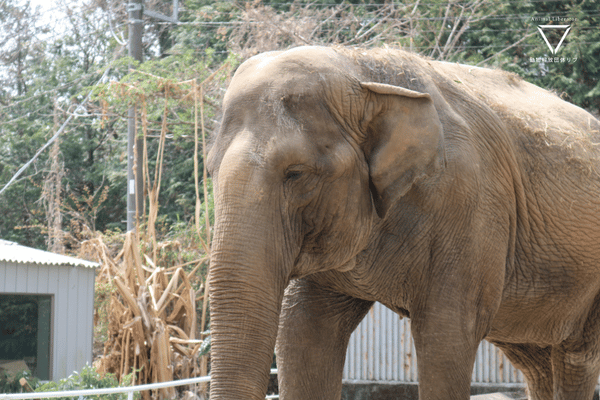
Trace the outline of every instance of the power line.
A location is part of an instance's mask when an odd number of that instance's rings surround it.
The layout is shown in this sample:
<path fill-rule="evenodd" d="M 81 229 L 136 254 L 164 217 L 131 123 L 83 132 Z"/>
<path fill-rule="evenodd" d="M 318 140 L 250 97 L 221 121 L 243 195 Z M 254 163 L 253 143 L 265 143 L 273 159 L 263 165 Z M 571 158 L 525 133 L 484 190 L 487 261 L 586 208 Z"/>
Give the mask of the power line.
<path fill-rule="evenodd" d="M 187 26 L 185 25 L 198 26 L 218 26 L 237 25 L 259 23 L 263 23 L 263 21 L 258 21 L 246 20 L 244 21 L 236 20 L 230 21 L 199 21 L 179 22 L 178 25 Z M 504 21 L 526 20 L 538 17 L 536 16 L 524 16 L 516 14 L 506 14 L 508 15 L 493 16 L 487 17 L 481 21 L 499 20 Z M 415 18 L 405 18 L 406 21 L 443 21 L 445 17 L 417 17 Z M 390 19 L 390 17 L 384 17 L 382 18 L 366 18 L 362 21 L 355 21 L 360 22 L 370 21 L 375 22 L 379 20 Z M 334 17 L 329 19 L 329 21 L 343 21 L 344 17 Z M 587 14 L 587 16 L 594 17 L 600 16 L 600 12 L 596 12 L 596 14 Z M 564 18 L 558 14 L 553 16 L 548 16 L 548 18 Z M 467 20 L 464 16 L 462 19 Z"/>
<path fill-rule="evenodd" d="M 505 16 L 509 17 L 513 16 L 517 16 L 536 14 L 536 16 L 552 16 L 569 15 L 573 13 L 573 10 L 559 10 L 547 12 L 542 12 L 535 10 L 530 10 L 532 11 L 525 12 L 501 14 L 497 16 Z M 373 8 L 383 9 L 388 8 L 392 12 L 396 12 L 401 11 L 406 8 L 412 8 L 415 4 L 409 4 L 405 6 L 393 7 L 389 5 L 372 5 Z M 231 11 L 210 10 L 203 13 L 204 14 L 212 16 L 230 16 L 235 13 Z M 330 8 L 339 11 L 343 11 L 347 8 L 352 8 L 347 4 L 340 5 L 338 4 L 332 4 L 322 8 L 323 9 Z M 293 10 L 296 12 L 304 10 L 319 8 L 317 6 L 322 5 L 317 3 L 300 3 L 306 5 L 301 9 Z M 576 11 L 579 13 L 584 13 L 588 16 L 592 13 L 598 13 L 598 9 L 594 8 L 592 9 L 583 9 Z M 265 9 L 271 9 L 275 10 L 279 4 L 272 4 L 262 7 Z M 429 4 L 434 5 L 434 3 L 419 3 L 419 6 L 423 6 Z M 544 0 L 540 0 L 540 2 L 547 2 Z M 452 5 L 456 5 L 456 3 L 452 3 Z M 299 4 L 297 3 L 289 3 L 292 4 Z M 442 6 L 447 4 L 445 2 Z"/>
<path fill-rule="evenodd" d="M 179 22 L 178 25 L 185 26 L 234 26 L 248 24 L 261 24 L 266 22 L 260 21 L 244 21 L 234 20 L 232 21 L 199 21 Z M 504 15 L 487 17 L 481 21 L 487 22 L 490 21 L 504 21 L 529 20 L 538 16 L 531 16 L 533 15 L 524 16 L 517 14 L 508 14 Z M 405 21 L 414 21 L 418 22 L 423 21 L 444 21 L 445 17 L 418 17 L 414 18 L 406 18 Z M 364 22 L 366 21 L 375 23 L 376 22 L 383 19 L 390 19 L 390 17 L 384 17 L 382 18 L 365 18 Z M 596 14 L 590 13 L 586 14 L 587 17 L 600 17 L 600 12 L 596 12 Z M 343 21 L 344 17 L 336 17 L 328 19 L 330 21 Z M 565 18 L 560 15 L 551 15 L 546 18 Z M 566 13 L 562 15 L 570 15 Z M 467 19 L 463 17 L 463 21 Z M 362 21 L 356 21 L 360 23 Z"/>
<path fill-rule="evenodd" d="M 85 99 L 78 105 L 73 113 L 69 115 L 67 119 L 52 138 L 43 146 L 38 150 L 31 160 L 21 167 L 13 177 L 9 181 L 0 191 L 0 195 L 30 166 L 38 157 L 38 156 L 54 142 L 64 130 L 73 118 L 77 118 L 78 116 L 77 112 L 87 103 L 92 94 L 94 90 L 99 84 L 103 82 L 108 75 L 111 69 L 110 67 L 107 67 L 104 72 L 102 76 L 90 91 L 87 95 Z"/>
<path fill-rule="evenodd" d="M 97 72 L 93 72 L 67 82 L 61 86 L 38 93 L 17 101 L 11 102 L 10 104 L 0 107 L 0 111 L 14 107 L 20 104 L 28 102 L 40 97 L 50 94 L 54 93 L 67 88 L 86 79 L 87 78 L 97 74 Z"/>
<path fill-rule="evenodd" d="M 246 21 L 242 22 L 234 21 L 229 22 L 215 23 L 208 22 L 188 23 L 191 25 L 195 25 L 202 26 L 200 25 L 215 26 L 235 26 L 247 24 L 250 25 L 256 25 L 267 24 L 270 22 L 264 21 Z M 531 30 L 535 30 L 535 26 L 529 26 L 529 27 L 510 29 L 493 29 L 489 28 L 481 29 L 477 29 L 469 28 L 469 32 L 477 33 L 478 32 L 528 32 Z M 438 33 L 440 29 L 430 29 L 428 30 L 418 29 L 418 34 L 429 33 Z M 578 31 L 596 31 L 598 27 L 584 27 L 582 28 L 578 28 Z M 339 28 L 325 28 L 318 31 L 323 32 L 330 32 L 339 31 Z M 371 22 L 375 23 L 376 19 Z M 471 22 L 469 23 L 475 25 L 475 24 Z"/>
<path fill-rule="evenodd" d="M 30 117 L 37 114 L 43 110 L 50 107 L 52 105 L 48 104 L 47 104 L 43 106 L 32 112 L 28 112 L 25 114 L 7 121 L 0 122 L 0 126 L 3 125 L 8 125 L 20 120 L 23 119 Z"/>

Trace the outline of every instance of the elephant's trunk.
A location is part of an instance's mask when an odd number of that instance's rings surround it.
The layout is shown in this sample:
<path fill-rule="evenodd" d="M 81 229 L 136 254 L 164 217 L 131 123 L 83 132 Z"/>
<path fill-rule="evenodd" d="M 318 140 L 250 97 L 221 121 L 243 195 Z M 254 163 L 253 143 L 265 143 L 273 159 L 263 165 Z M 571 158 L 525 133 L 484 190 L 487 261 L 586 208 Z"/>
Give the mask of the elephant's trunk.
<path fill-rule="evenodd" d="M 211 267 L 209 286 L 211 299 L 210 307 L 212 344 L 211 357 L 211 389 L 210 398 L 214 400 L 237 399 L 263 399 L 267 389 L 269 369 L 272 362 L 280 310 L 283 294 L 281 283 L 272 283 L 275 277 L 249 272 L 254 266 L 247 265 L 241 260 L 237 262 L 216 262 Z"/>
<path fill-rule="evenodd" d="M 266 193 L 264 182 L 256 182 L 256 175 L 238 173 L 220 175 L 217 193 L 215 234 L 213 242 L 209 277 L 212 348 L 211 353 L 211 381 L 210 398 L 216 400 L 263 399 L 267 389 L 270 366 L 272 362 L 284 289 L 288 281 L 288 275 L 285 271 L 283 258 L 282 239 L 281 218 Z"/>

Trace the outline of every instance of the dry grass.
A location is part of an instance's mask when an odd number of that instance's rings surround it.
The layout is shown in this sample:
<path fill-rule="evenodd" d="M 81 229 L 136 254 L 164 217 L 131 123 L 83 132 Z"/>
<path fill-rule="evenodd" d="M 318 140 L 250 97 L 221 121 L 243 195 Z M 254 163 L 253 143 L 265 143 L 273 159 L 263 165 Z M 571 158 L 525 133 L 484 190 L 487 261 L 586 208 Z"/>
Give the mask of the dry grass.
<path fill-rule="evenodd" d="M 555 149 L 568 161 L 571 166 L 576 166 L 589 172 L 598 172 L 598 165 L 600 161 L 600 131 L 597 123 L 590 115 L 586 121 L 577 121 L 578 123 L 557 120 L 549 122 L 544 118 L 533 116 L 529 110 L 524 110 L 517 113 L 513 111 L 507 111 L 505 106 L 494 104 L 494 108 L 503 118 L 507 122 L 536 141 L 538 146 Z"/>
<path fill-rule="evenodd" d="M 207 261 L 207 257 L 193 262 L 196 268 L 186 273 L 184 264 L 166 269 L 156 266 L 149 255 L 140 251 L 141 246 L 134 232 L 128 232 L 125 237 L 125 243 L 116 257 L 110 256 L 110 250 L 101 237 L 85 242 L 81 250 L 88 254 L 95 254 L 102 264 L 97 276 L 97 284 L 113 282 L 117 289 L 110 298 L 107 339 L 104 345 L 104 354 L 95 365 L 99 373 L 113 372 L 119 380 L 134 371 L 133 384 L 160 382 L 206 375 L 207 356 L 199 354 L 203 341 L 198 335 L 197 299 L 202 299 L 206 288 L 202 284 L 198 290 L 194 289 L 198 268 Z M 162 390 L 154 395 L 163 398 L 173 398 L 176 392 L 172 388 Z M 143 398 L 150 398 L 150 394 L 146 392 Z"/>
<path fill-rule="evenodd" d="M 145 189 L 148 195 L 146 208 L 139 217 L 137 228 L 121 237 L 122 246 L 107 245 L 108 239 L 100 235 L 81 243 L 80 256 L 101 262 L 96 279 L 96 288 L 112 287 L 106 293 L 104 312 L 108 321 L 102 355 L 95 365 L 99 373 L 113 373 L 121 382 L 126 375 L 133 373 L 132 385 L 154 383 L 208 375 L 208 361 L 204 333 L 208 318 L 208 292 L 206 280 L 203 275 L 210 257 L 210 224 L 208 217 L 200 222 L 201 207 L 205 207 L 204 214 L 209 215 L 207 202 L 200 202 L 201 187 L 206 200 L 208 196 L 206 169 L 202 173 L 203 183 L 198 170 L 200 155 L 206 156 L 204 120 L 204 86 L 228 66 L 224 65 L 200 84 L 196 80 L 181 82 L 166 81 L 161 84 L 164 107 L 159 145 L 154 171 L 149 170 L 148 153 L 144 150 L 144 159 L 134 162 L 143 162 Z M 159 240 L 155 227 L 158 215 L 164 150 L 167 131 L 168 101 L 172 97 L 193 104 L 194 108 L 196 212 L 194 248 L 191 252 L 176 240 Z M 145 99 L 142 99 L 138 117 L 146 146 L 148 124 Z M 174 388 L 142 393 L 144 399 L 177 397 Z M 194 261 L 188 262 L 180 255 L 185 252 L 198 255 Z M 190 390 L 201 396 L 206 393 L 206 384 Z"/>

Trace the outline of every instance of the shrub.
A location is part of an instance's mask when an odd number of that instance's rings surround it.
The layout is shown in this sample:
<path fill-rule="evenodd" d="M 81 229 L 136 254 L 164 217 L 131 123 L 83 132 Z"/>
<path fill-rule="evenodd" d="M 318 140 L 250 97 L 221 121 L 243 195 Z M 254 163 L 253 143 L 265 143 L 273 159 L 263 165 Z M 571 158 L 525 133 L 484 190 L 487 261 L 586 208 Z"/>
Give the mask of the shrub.
<path fill-rule="evenodd" d="M 39 380 L 31 375 L 31 372 L 27 370 L 15 374 L 14 376 L 5 371 L 0 371 L 0 393 L 19 393 L 23 392 L 22 385 L 21 387 L 20 380 L 21 378 L 25 378 L 30 386 L 34 389 L 40 385 Z"/>
<path fill-rule="evenodd" d="M 57 382 L 49 382 L 38 387 L 35 392 L 45 392 L 92 389 L 111 388 L 121 386 L 113 374 L 107 374 L 103 377 L 99 375 L 93 367 L 86 365 L 81 372 L 75 372 L 68 377 Z M 127 399 L 127 393 L 118 393 L 119 394 L 85 396 L 88 399 L 117 400 L 123 400 Z M 123 378 L 123 386 L 129 386 L 131 382 L 131 374 Z M 134 399 L 140 399 L 139 392 L 134 394 Z M 64 398 L 59 398 L 59 400 L 71 400 L 72 398 L 66 397 Z"/>

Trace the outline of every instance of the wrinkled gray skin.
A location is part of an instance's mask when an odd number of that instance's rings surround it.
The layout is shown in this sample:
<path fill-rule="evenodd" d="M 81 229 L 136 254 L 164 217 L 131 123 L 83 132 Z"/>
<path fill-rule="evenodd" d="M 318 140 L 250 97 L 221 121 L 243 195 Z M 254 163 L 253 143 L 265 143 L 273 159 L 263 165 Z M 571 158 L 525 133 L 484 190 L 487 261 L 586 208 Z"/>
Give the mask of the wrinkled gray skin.
<path fill-rule="evenodd" d="M 425 60 L 410 54 L 392 50 L 360 51 L 310 47 L 260 55 L 245 62 L 236 73 L 225 96 L 223 122 L 207 160 L 216 188 L 216 221 L 210 271 L 212 350 L 211 399 L 264 399 L 276 339 L 281 399 L 339 399 L 344 358 L 349 336 L 376 300 L 411 320 L 418 361 L 421 400 L 469 399 L 471 372 L 479 342 L 485 338 L 499 346 L 527 378 L 530 399 L 591 399 L 600 371 L 600 189 L 598 167 L 599 122 L 588 113 L 543 90 L 503 72 Z"/>

